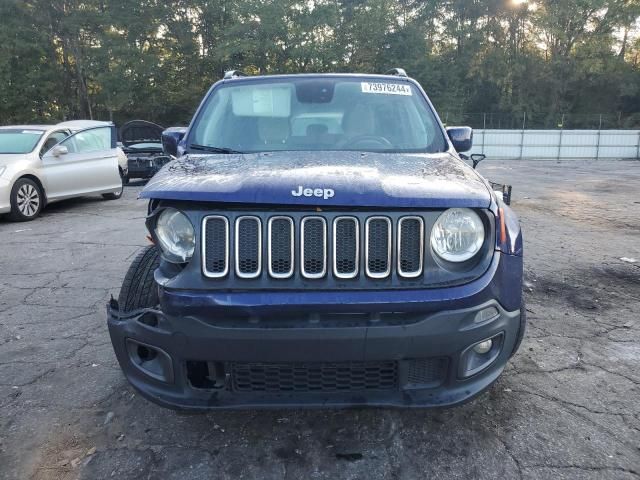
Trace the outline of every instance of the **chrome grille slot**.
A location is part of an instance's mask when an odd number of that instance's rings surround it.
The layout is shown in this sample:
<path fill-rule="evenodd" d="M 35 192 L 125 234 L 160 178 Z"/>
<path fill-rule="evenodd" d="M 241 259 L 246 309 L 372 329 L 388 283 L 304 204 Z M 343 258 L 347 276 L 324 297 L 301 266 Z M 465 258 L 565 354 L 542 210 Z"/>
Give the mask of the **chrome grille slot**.
<path fill-rule="evenodd" d="M 261 240 L 262 232 L 260 218 L 252 216 L 244 216 L 236 218 L 235 231 L 235 257 L 236 261 L 235 265 L 236 271 L 236 275 L 241 278 L 255 278 L 260 275 L 262 268 L 262 244 Z"/>
<path fill-rule="evenodd" d="M 338 217 L 334 220 L 333 229 L 333 246 L 334 250 L 333 261 L 333 265 L 334 275 L 339 278 L 344 279 L 354 278 L 358 274 L 359 266 L 359 226 L 358 219 L 354 217 Z"/>
<path fill-rule="evenodd" d="M 205 276 L 212 278 L 219 278 L 227 275 L 229 268 L 229 224 L 226 217 L 213 215 L 203 218 L 202 238 L 203 258 L 203 271 Z"/>
<path fill-rule="evenodd" d="M 387 217 L 380 217 L 376 216 L 367 218 L 365 226 L 365 252 L 366 272 L 369 277 L 374 278 L 385 278 L 390 275 L 391 265 L 392 231 L 391 220 Z"/>
<path fill-rule="evenodd" d="M 300 253 L 301 257 L 300 262 L 302 275 L 306 278 L 314 279 L 323 277 L 326 273 L 327 245 L 326 234 L 327 227 L 325 218 L 316 216 L 302 218 L 300 230 Z"/>
<path fill-rule="evenodd" d="M 398 274 L 406 278 L 413 278 L 421 276 L 423 269 L 424 231 L 423 224 L 423 220 L 420 216 L 402 217 L 398 223 L 398 239 L 397 243 L 398 247 Z"/>
<path fill-rule="evenodd" d="M 294 265 L 294 225 L 293 221 L 290 217 L 282 216 L 274 216 L 269 219 L 268 224 L 268 266 L 269 274 L 274 278 L 288 278 L 293 275 Z"/>

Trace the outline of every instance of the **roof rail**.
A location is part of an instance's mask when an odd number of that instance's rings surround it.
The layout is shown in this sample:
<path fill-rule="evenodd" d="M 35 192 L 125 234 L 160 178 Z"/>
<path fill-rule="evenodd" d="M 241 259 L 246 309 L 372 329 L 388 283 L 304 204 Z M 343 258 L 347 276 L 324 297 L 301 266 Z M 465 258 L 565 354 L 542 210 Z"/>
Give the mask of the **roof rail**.
<path fill-rule="evenodd" d="M 243 77 L 249 76 L 247 74 L 239 70 L 229 70 L 224 73 L 224 79 L 229 79 Z"/>
<path fill-rule="evenodd" d="M 408 77 L 408 76 L 406 72 L 403 68 L 393 68 L 385 72 L 385 75 L 391 75 L 403 77 Z"/>

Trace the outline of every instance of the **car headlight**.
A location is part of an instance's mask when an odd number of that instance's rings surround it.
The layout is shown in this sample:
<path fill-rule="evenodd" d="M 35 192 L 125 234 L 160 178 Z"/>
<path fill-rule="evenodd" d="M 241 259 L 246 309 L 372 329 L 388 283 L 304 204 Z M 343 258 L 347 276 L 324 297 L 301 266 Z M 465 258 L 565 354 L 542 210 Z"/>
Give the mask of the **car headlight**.
<path fill-rule="evenodd" d="M 452 262 L 463 262 L 472 258 L 481 249 L 485 236 L 485 231 L 483 223 L 478 214 L 468 208 L 451 208 L 442 213 L 434 224 L 431 234 L 431 246 L 435 253 L 444 260 Z"/>
<path fill-rule="evenodd" d="M 167 208 L 161 212 L 156 223 L 155 233 L 165 257 L 168 261 L 179 263 L 183 263 L 189 260 L 193 255 L 195 247 L 195 235 L 194 228 L 187 216 L 178 210 L 171 208 Z"/>

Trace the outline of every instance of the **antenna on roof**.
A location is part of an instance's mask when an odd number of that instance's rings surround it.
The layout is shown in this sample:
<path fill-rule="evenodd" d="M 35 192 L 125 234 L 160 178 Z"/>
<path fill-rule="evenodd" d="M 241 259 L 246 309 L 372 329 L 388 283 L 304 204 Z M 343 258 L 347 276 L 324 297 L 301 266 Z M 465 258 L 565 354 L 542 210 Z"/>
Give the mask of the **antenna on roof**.
<path fill-rule="evenodd" d="M 384 75 L 391 75 L 403 77 L 408 77 L 408 76 L 406 72 L 403 68 L 393 68 L 384 73 L 386 74 Z"/>
<path fill-rule="evenodd" d="M 249 76 L 247 74 L 239 70 L 229 70 L 224 73 L 224 79 L 230 79 Z"/>

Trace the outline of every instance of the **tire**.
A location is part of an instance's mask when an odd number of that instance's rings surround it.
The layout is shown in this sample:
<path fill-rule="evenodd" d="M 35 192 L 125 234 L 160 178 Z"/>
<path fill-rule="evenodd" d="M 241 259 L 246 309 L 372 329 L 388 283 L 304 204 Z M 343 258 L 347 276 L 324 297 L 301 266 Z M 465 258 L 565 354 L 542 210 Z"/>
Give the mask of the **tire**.
<path fill-rule="evenodd" d="M 153 308 L 159 305 L 158 288 L 154 278 L 154 272 L 159 267 L 160 257 L 156 246 L 148 246 L 138 253 L 129 268 L 125 276 L 118 299 L 118 303 L 120 312 L 128 312 L 144 308 Z"/>
<path fill-rule="evenodd" d="M 12 188 L 10 196 L 11 210 L 9 217 L 12 220 L 21 222 L 34 220 L 40 214 L 45 200 L 42 190 L 36 182 L 28 178 L 20 178 L 15 183 Z"/>
<path fill-rule="evenodd" d="M 118 191 L 119 192 L 102 194 L 102 197 L 106 200 L 116 200 L 121 198 L 123 194 L 124 190 L 125 181 L 121 174 L 120 176 L 121 182 L 120 190 Z"/>
<path fill-rule="evenodd" d="M 527 321 L 526 314 L 527 314 L 525 301 L 523 297 L 520 312 L 520 323 L 518 335 L 511 356 L 515 355 L 519 348 L 523 339 L 526 329 Z"/>

